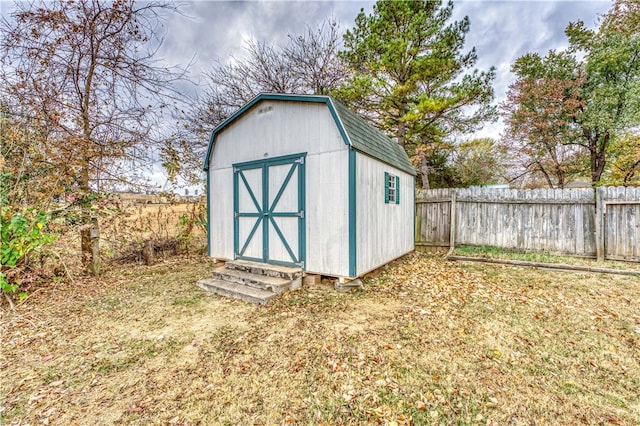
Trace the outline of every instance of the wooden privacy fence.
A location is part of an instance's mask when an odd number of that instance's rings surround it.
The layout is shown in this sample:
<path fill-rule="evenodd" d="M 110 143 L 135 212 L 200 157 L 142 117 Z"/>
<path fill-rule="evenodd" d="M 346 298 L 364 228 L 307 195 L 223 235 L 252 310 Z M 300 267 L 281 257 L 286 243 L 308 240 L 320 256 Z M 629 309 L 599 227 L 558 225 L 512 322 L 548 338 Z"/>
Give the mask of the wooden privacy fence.
<path fill-rule="evenodd" d="M 591 189 L 547 189 L 523 190 L 482 188 L 478 189 L 442 189 L 419 191 L 416 198 L 416 246 L 448 247 L 452 245 L 484 245 L 529 251 L 546 251 L 579 256 L 640 261 L 640 188 L 610 187 L 600 187 L 595 192 Z"/>

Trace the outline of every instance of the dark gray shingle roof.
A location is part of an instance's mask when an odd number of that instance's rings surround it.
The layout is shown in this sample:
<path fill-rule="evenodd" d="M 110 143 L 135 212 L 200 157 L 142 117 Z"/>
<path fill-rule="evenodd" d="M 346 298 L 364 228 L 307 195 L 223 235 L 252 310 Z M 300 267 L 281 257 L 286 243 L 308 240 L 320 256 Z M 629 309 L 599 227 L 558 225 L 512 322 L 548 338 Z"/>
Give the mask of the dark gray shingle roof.
<path fill-rule="evenodd" d="M 350 142 L 354 148 L 381 161 L 413 175 L 416 174 L 415 170 L 403 148 L 397 143 L 391 139 L 381 131 L 370 124 L 363 118 L 349 109 L 338 101 L 331 99 L 335 107 L 337 113 L 349 137 Z"/>

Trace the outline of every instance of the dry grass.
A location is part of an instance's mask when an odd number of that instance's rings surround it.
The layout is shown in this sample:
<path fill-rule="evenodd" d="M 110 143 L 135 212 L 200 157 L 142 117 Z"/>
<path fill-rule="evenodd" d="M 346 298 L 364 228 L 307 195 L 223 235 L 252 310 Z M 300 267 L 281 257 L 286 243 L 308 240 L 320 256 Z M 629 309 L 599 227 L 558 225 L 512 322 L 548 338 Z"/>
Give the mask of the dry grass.
<path fill-rule="evenodd" d="M 262 308 L 204 293 L 193 284 L 208 274 L 209 264 L 202 258 L 180 258 L 152 267 L 121 268 L 93 281 L 62 284 L 39 292 L 13 312 L 3 312 L 2 419 L 6 424 L 305 424 L 640 424 L 640 281 L 629 277 L 552 272 L 502 266 L 451 263 L 429 255 L 410 255 L 367 280 L 362 291 L 345 295 L 323 287 L 300 289 Z"/>
<path fill-rule="evenodd" d="M 175 204 L 138 204 L 130 205 L 124 204 L 119 214 L 105 217 L 101 221 L 101 243 L 107 252 L 117 252 L 131 242 L 137 242 L 149 239 L 160 241 L 176 238 L 186 225 L 181 223 L 181 218 L 185 217 L 194 222 L 205 207 L 203 203 L 177 203 Z M 192 236 L 204 242 L 206 238 L 204 228 L 194 225 L 192 232 Z"/>
<path fill-rule="evenodd" d="M 580 257 L 547 252 L 526 251 L 510 249 L 506 249 L 490 246 L 476 246 L 466 245 L 457 247 L 453 253 L 457 255 L 493 259 L 524 261 L 586 267 L 593 268 L 603 268 L 636 271 L 640 271 L 640 262 L 608 260 L 599 262 L 594 258 Z"/>
<path fill-rule="evenodd" d="M 100 250 L 102 260 L 107 262 L 136 251 L 140 252 L 146 240 L 154 240 L 157 246 L 161 246 L 164 242 L 175 242 L 183 249 L 193 252 L 201 252 L 206 245 L 206 231 L 195 223 L 198 219 L 198 215 L 206 207 L 201 203 L 143 204 L 120 203 L 116 211 L 100 216 Z M 51 258 L 45 272 L 51 273 L 50 268 L 62 269 L 71 280 L 75 280 L 78 273 L 83 270 L 80 260 L 80 234 L 77 229 L 63 227 L 56 232 L 57 241 L 52 245 L 45 248 L 45 253 Z M 188 223 L 181 223 L 182 217 L 188 218 Z"/>

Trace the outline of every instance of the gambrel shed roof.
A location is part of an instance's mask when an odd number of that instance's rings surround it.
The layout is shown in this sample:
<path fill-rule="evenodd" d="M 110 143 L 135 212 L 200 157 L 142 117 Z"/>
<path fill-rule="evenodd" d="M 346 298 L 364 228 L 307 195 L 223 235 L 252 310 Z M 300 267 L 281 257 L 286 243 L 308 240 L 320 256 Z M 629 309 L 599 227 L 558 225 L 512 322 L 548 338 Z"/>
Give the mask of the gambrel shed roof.
<path fill-rule="evenodd" d="M 216 135 L 262 100 L 288 101 L 322 103 L 327 105 L 345 144 L 350 145 L 355 149 L 380 161 L 415 176 L 415 170 L 403 148 L 387 136 L 381 131 L 374 127 L 361 117 L 331 97 L 318 95 L 289 95 L 264 93 L 257 96 L 213 130 L 210 140 L 204 166 L 205 171 L 209 170 L 210 157 L 216 140 Z"/>

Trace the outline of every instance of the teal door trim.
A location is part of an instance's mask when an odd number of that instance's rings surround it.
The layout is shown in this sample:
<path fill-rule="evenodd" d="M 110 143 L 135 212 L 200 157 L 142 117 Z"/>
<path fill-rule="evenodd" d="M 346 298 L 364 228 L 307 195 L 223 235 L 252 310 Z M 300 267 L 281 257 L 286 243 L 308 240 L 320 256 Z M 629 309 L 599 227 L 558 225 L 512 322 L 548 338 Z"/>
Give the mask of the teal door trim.
<path fill-rule="evenodd" d="M 357 234 L 356 185 L 356 151 L 353 147 L 349 147 L 348 160 L 348 206 L 349 244 L 349 274 L 352 278 L 357 276 Z"/>
<path fill-rule="evenodd" d="M 233 164 L 234 243 L 234 258 L 283 265 L 298 266 L 304 269 L 306 256 L 305 195 L 305 174 L 306 153 L 302 153 L 267 159 Z M 297 211 L 278 212 L 274 211 L 288 185 L 292 183 L 292 178 L 297 169 L 298 202 Z M 297 240 L 299 253 L 295 253 L 275 220 L 280 217 L 298 218 Z M 292 165 L 270 204 L 269 183 L 269 168 L 280 165 Z M 274 231 L 290 258 L 290 262 L 271 258 L 269 251 L 269 231 L 271 227 Z M 244 174 L 245 171 L 260 169 L 262 195 L 259 200 Z M 256 257 L 246 256 L 245 253 L 252 239 L 256 237 L 257 231 L 262 223 L 261 245 L 262 257 Z M 245 189 L 256 208 L 256 212 L 241 212 L 239 206 L 239 188 Z M 239 222 L 242 217 L 256 219 L 245 241 L 240 241 L 240 227 Z"/>

